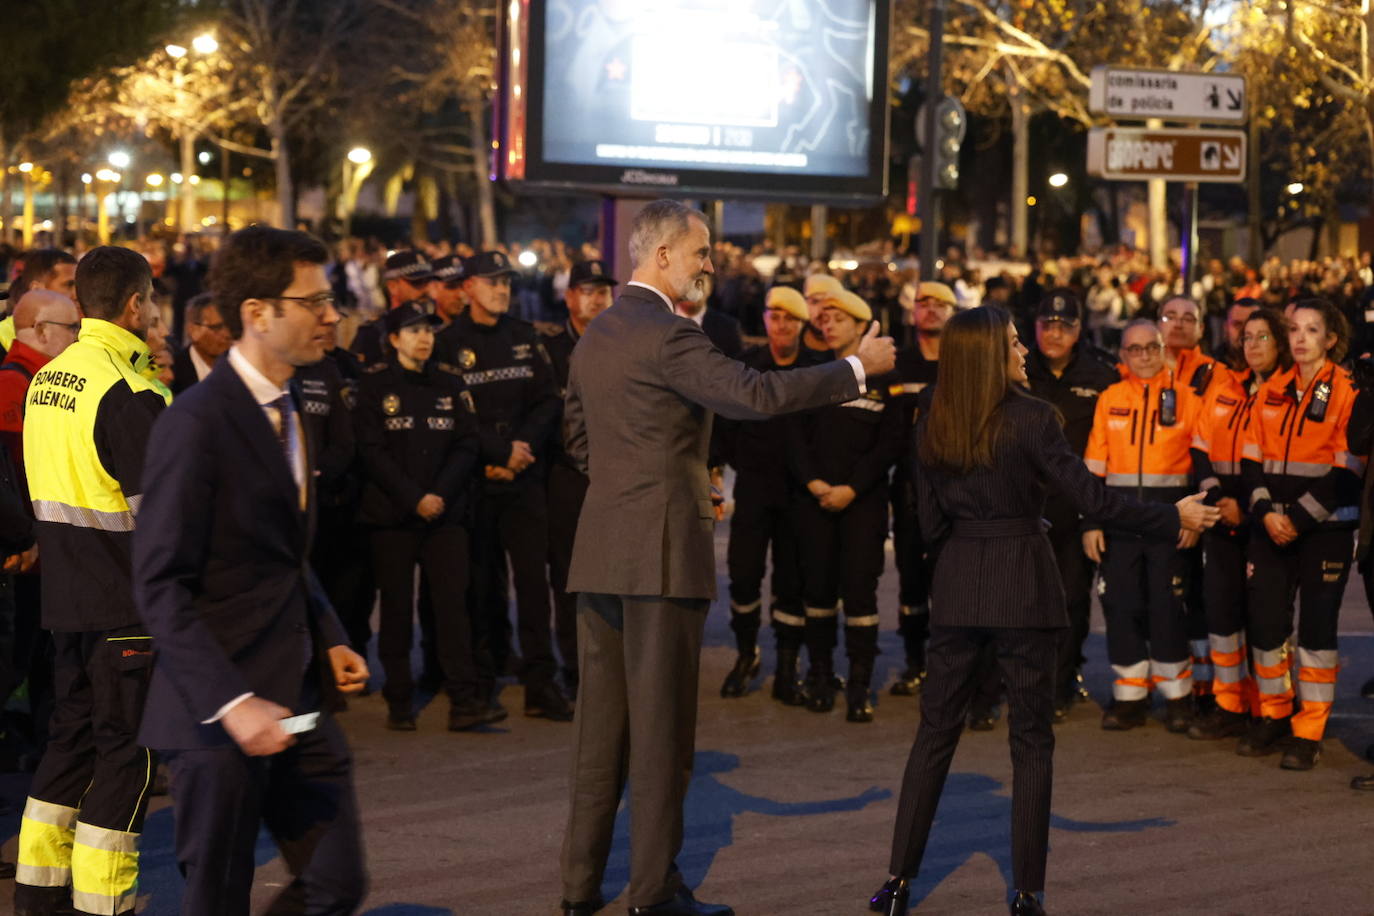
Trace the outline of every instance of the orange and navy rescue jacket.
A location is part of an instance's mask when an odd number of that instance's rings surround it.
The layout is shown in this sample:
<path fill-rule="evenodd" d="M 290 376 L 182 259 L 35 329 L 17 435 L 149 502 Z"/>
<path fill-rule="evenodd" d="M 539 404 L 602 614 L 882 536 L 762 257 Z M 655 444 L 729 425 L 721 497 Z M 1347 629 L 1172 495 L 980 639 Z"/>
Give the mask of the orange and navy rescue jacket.
<path fill-rule="evenodd" d="M 1272 375 L 1257 393 L 1243 451 L 1242 473 L 1251 513 L 1258 523 L 1272 510 L 1287 515 L 1300 533 L 1320 527 L 1354 527 L 1358 524 L 1361 481 L 1365 457 L 1352 454 L 1347 441 L 1347 429 L 1356 393 L 1348 370 L 1326 361 L 1305 390 L 1299 391 L 1298 367 Z"/>
<path fill-rule="evenodd" d="M 1207 493 L 1206 503 L 1213 506 L 1223 497 L 1234 498 L 1243 504 L 1247 501 L 1241 475 L 1241 462 L 1253 405 L 1263 380 L 1252 370 L 1235 372 L 1217 363 L 1212 372 L 1212 378 L 1198 415 L 1193 441 L 1193 464 L 1200 488 Z"/>
<path fill-rule="evenodd" d="M 1143 380 L 1132 376 L 1107 388 L 1099 398 L 1084 458 L 1087 468 L 1111 487 L 1132 490 L 1139 499 L 1155 502 L 1174 502 L 1189 493 L 1193 470 L 1190 452 L 1200 401 L 1188 385 L 1175 385 L 1173 370 L 1165 369 L 1151 379 Z M 1171 397 L 1174 401 L 1173 418 L 1168 417 L 1161 400 Z M 1085 520 L 1085 529 L 1100 527 L 1090 520 Z"/>

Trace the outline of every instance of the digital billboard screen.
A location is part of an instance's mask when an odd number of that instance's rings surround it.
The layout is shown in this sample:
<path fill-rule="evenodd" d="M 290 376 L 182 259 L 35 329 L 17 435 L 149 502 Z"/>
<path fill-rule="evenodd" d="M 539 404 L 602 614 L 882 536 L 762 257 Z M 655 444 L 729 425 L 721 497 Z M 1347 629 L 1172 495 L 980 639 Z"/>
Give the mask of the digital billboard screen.
<path fill-rule="evenodd" d="M 621 193 L 713 193 L 770 198 L 851 199 L 880 197 L 886 190 L 888 0 L 517 0 L 510 5 L 505 44 L 502 174 L 510 180 Z"/>

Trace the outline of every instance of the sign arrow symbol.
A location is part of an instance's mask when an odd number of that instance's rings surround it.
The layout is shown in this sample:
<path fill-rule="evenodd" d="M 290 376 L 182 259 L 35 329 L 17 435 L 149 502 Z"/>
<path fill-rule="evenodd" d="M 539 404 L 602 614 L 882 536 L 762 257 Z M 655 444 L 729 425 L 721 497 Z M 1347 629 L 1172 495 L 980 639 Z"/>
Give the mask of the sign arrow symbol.
<path fill-rule="evenodd" d="M 1223 155 L 1223 165 L 1226 170 L 1231 171 L 1239 171 L 1241 167 L 1241 158 L 1239 146 L 1227 145 L 1222 147 Z"/>
<path fill-rule="evenodd" d="M 1228 105 L 1228 110 L 1235 111 L 1241 111 L 1243 99 L 1241 93 L 1231 89 L 1227 89 Z"/>

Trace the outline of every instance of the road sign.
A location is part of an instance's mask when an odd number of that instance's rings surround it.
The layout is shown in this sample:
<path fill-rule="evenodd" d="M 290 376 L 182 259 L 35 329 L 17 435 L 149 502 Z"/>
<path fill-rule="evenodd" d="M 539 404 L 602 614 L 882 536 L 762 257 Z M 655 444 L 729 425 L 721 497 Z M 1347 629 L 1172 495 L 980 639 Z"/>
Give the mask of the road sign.
<path fill-rule="evenodd" d="M 1090 111 L 1119 118 L 1144 119 L 1156 118 L 1169 121 L 1244 122 L 1247 118 L 1246 79 L 1241 75 L 1124 68 L 1101 66 L 1092 71 L 1089 105 Z"/>
<path fill-rule="evenodd" d="M 1143 180 L 1160 179 L 1182 182 L 1205 182 L 1238 183 L 1246 179 L 1246 135 L 1243 131 L 1222 129 L 1155 129 L 1110 127 L 1093 129 L 1089 132 L 1087 166 L 1089 174 L 1112 180 Z"/>

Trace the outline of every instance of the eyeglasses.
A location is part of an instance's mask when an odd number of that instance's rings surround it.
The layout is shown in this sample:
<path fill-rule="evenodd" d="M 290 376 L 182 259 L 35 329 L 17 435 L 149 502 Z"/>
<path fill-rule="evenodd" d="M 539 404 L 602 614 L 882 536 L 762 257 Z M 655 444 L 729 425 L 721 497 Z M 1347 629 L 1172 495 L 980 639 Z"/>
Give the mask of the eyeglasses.
<path fill-rule="evenodd" d="M 296 304 L 308 310 L 318 319 L 323 318 L 327 310 L 334 307 L 336 303 L 336 297 L 331 293 L 322 293 L 307 297 L 285 296 L 263 297 L 269 301 L 284 301 Z"/>
<path fill-rule="evenodd" d="M 44 324 L 57 326 L 65 329 L 75 335 L 81 330 L 81 322 L 71 323 L 66 323 L 48 320 L 42 321 L 35 322 L 35 326 Z"/>
<path fill-rule="evenodd" d="M 1122 348 L 1130 357 L 1139 357 L 1147 355 L 1158 355 L 1163 349 L 1160 343 L 1156 342 L 1145 345 L 1134 345 Z"/>
<path fill-rule="evenodd" d="M 209 323 L 197 322 L 196 326 L 203 328 L 213 333 L 222 333 L 227 329 L 227 325 L 221 322 L 211 324 Z"/>
<path fill-rule="evenodd" d="M 1180 315 L 1166 315 L 1161 316 L 1160 321 L 1164 323 L 1173 323 L 1175 322 L 1187 325 L 1194 325 L 1198 324 L 1199 320 L 1197 316 L 1192 314 Z"/>
<path fill-rule="evenodd" d="M 1240 339 L 1241 345 L 1247 345 L 1251 343 L 1263 343 L 1271 341 L 1274 338 L 1268 333 L 1260 333 L 1251 335 L 1243 335 Z"/>

